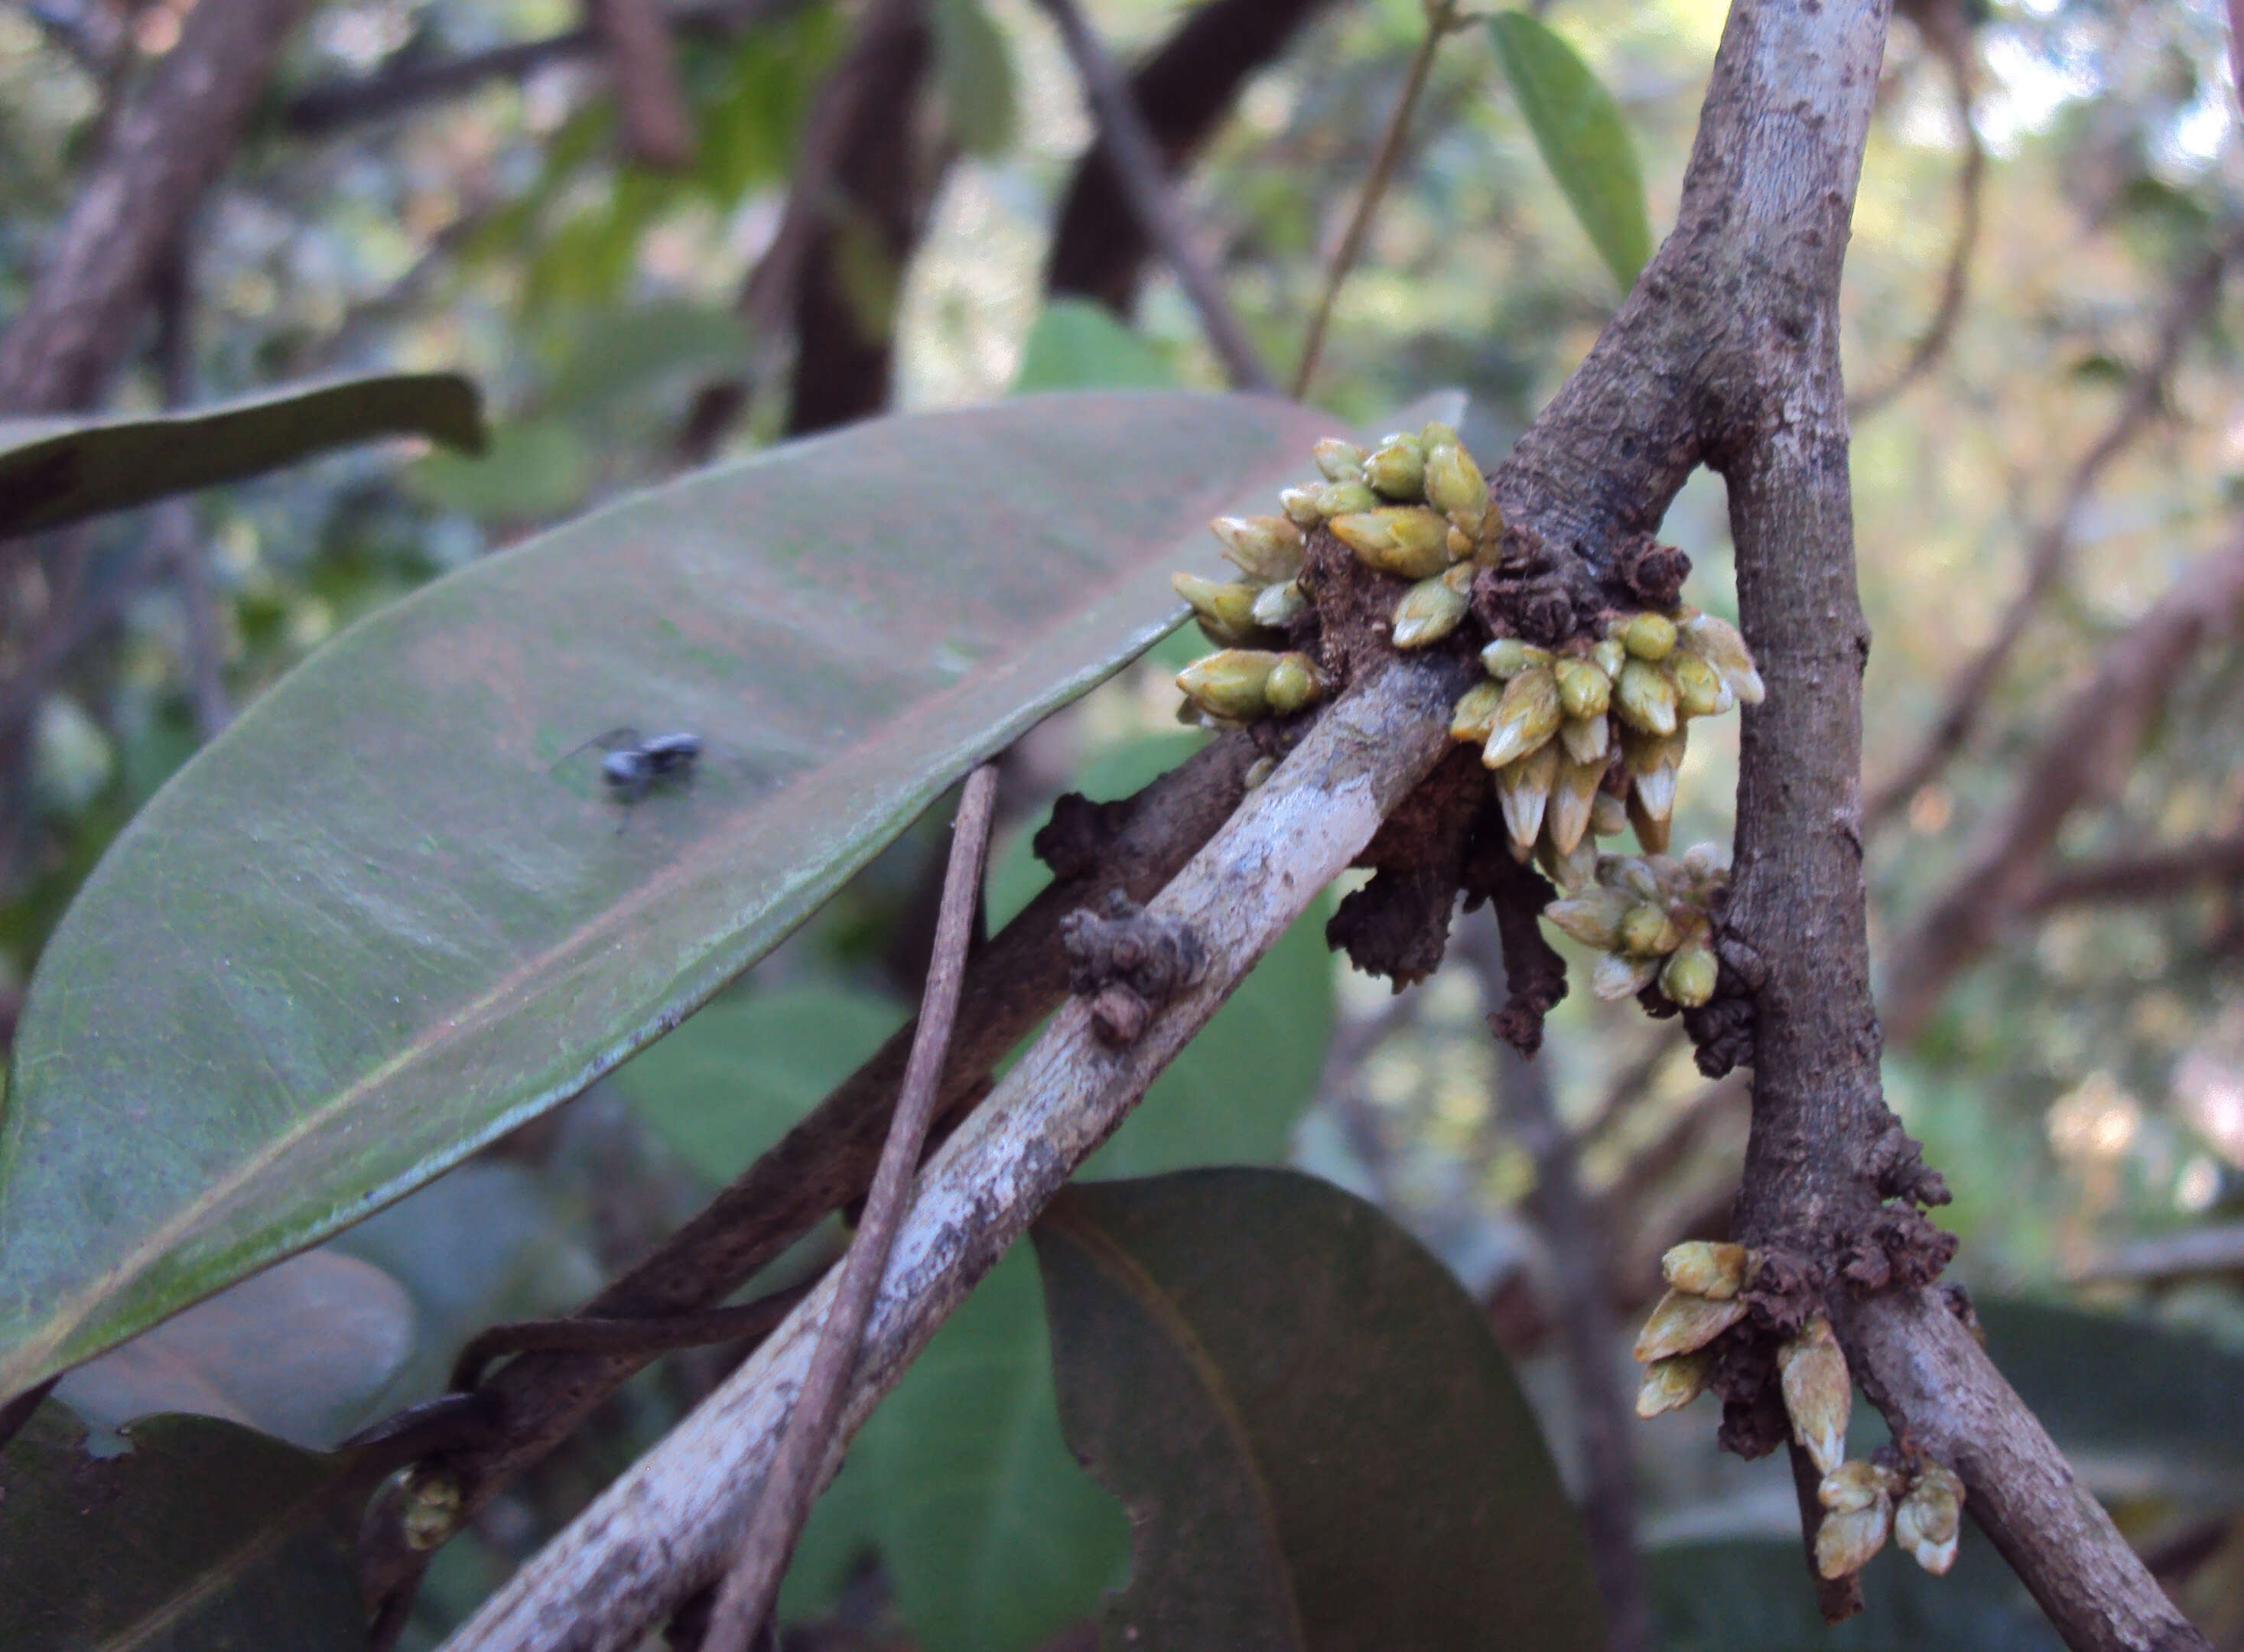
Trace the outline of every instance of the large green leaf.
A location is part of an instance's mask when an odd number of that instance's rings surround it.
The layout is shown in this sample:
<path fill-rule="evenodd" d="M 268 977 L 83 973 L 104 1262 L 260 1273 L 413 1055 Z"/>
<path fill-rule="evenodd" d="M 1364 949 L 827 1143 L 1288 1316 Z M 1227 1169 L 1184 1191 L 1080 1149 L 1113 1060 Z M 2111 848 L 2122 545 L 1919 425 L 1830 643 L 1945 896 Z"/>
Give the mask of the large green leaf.
<path fill-rule="evenodd" d="M 1605 1644 L 1585 1546 L 1528 1404 L 1475 1305 L 1435 1259 L 1372 1207 L 1313 1178 L 1266 1170 L 1216 1170 L 1068 1188 L 1034 1229 L 1046 1286 L 1063 1425 L 1076 1452 L 1132 1510 L 1134 1576 L 1110 1617 L 1108 1645 L 1232 1649 L 1568 1651 Z"/>
<path fill-rule="evenodd" d="M 174 493 L 247 477 L 331 449 L 386 436 L 416 433 L 469 451 L 480 451 L 484 441 L 479 401 L 474 384 L 456 373 L 385 374 L 287 388 L 189 410 L 139 416 L 0 418 L 0 538 L 38 531 Z"/>
<path fill-rule="evenodd" d="M 648 492 L 440 580 L 348 632 L 265 696 L 173 779 L 119 837 L 50 941 L 27 997 L 0 1127 L 0 1393 L 14 1392 L 387 1202 L 588 1082 L 665 1032 L 792 929 L 958 775 L 1157 640 L 1180 616 L 1169 572 L 1223 567 L 1204 524 L 1219 509 L 1266 504 L 1329 422 L 1289 404 L 1248 397 L 1096 393 L 870 423 Z M 596 738 L 623 723 L 705 738 L 699 774 L 625 808 L 603 792 Z"/>
<path fill-rule="evenodd" d="M 231 1423 L 198 1417 L 158 1416 L 130 1426 L 124 1452 L 90 1452 L 84 1429 L 61 1405 L 50 1402 L 0 1456 L 0 1645 L 13 1652 L 348 1652 L 364 1645 L 364 1617 L 353 1562 L 354 1513 L 336 1497 L 338 1479 L 353 1469 L 349 1457 L 312 1455 Z"/>
<path fill-rule="evenodd" d="M 1490 17 L 1490 25 L 1503 70 L 1541 154 L 1596 249 L 1624 290 L 1630 288 L 1650 254 L 1652 241 L 1642 180 L 1632 140 L 1618 104 L 1564 38 L 1527 12 L 1510 10 Z"/>
<path fill-rule="evenodd" d="M 1103 306 L 1081 299 L 1062 298 L 1049 301 L 1031 327 L 1012 389 L 1015 395 L 1064 389 L 1167 387 L 1176 383 L 1175 370 L 1154 344 L 1119 321 Z"/>

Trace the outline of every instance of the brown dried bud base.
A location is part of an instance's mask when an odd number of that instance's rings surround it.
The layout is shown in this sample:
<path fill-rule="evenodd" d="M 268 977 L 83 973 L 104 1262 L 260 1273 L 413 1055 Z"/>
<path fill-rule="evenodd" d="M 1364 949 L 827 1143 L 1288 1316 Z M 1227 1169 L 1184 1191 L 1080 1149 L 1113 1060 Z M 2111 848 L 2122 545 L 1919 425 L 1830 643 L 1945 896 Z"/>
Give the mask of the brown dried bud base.
<path fill-rule="evenodd" d="M 1189 984 L 1204 962 L 1204 950 L 1195 933 L 1185 924 L 1152 918 L 1119 890 L 1109 892 L 1105 914 L 1081 908 L 1061 919 L 1061 938 L 1069 959 L 1071 992 L 1089 1000 L 1095 1030 L 1105 1043 L 1117 1046 L 1136 1042 L 1152 1015 Z"/>

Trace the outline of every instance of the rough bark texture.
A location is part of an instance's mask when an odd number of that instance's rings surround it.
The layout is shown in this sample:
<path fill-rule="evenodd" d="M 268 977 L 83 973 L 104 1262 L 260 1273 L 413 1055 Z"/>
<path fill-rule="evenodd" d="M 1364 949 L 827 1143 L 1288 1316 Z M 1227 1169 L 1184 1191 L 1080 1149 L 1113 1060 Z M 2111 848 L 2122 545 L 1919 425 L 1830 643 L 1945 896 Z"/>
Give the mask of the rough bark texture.
<path fill-rule="evenodd" d="M 274 60 L 305 7 L 305 0 L 203 0 L 188 15 L 179 40 L 120 119 L 63 224 L 31 294 L 0 342 L 0 413 L 40 415 L 92 406 L 131 348 L 154 272 L 172 250 L 205 193 L 230 160 L 249 111 L 264 85 Z"/>
<path fill-rule="evenodd" d="M 1295 34 L 1328 0 L 1214 0 L 1193 11 L 1173 36 L 1129 77 L 1132 97 L 1173 173 L 1202 144 L 1230 109 L 1247 78 L 1281 54 Z M 1049 294 L 1090 298 L 1122 315 L 1131 309 L 1152 244 L 1128 200 L 1103 139 L 1080 160 L 1058 216 L 1045 277 Z"/>

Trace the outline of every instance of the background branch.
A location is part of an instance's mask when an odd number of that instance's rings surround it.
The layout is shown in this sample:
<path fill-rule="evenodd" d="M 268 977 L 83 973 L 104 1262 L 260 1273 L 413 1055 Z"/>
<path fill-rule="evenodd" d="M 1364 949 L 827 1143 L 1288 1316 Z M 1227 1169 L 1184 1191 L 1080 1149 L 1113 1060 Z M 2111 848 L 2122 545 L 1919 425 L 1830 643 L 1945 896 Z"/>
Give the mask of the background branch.
<path fill-rule="evenodd" d="M 587 20 L 601 47 L 616 97 L 626 154 L 639 165 L 663 170 L 681 169 L 692 161 L 696 141 L 679 81 L 669 24 L 660 0 L 586 0 Z"/>

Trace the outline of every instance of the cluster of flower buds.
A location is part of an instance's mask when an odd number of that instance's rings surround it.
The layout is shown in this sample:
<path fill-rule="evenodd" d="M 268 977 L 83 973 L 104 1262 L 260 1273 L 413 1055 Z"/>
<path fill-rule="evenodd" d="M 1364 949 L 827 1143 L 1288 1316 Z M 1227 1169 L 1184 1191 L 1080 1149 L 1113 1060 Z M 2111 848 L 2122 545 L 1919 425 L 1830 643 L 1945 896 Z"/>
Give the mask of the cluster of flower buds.
<path fill-rule="evenodd" d="M 1177 680 L 1186 697 L 1179 720 L 1207 727 L 1229 727 L 1300 710 L 1322 696 L 1328 686 L 1315 661 L 1304 653 L 1283 651 L 1284 628 L 1308 609 L 1308 600 L 1298 583 L 1307 543 L 1300 528 L 1282 517 L 1220 518 L 1213 525 L 1228 556 L 1247 577 L 1228 584 L 1181 572 L 1173 576 L 1173 587 L 1192 606 L 1201 630 L 1220 651 L 1190 665 Z"/>
<path fill-rule="evenodd" d="M 1489 679 L 1465 692 L 1452 714 L 1451 735 L 1482 744 L 1485 764 L 1496 773 L 1516 851 L 1523 860 L 1531 850 L 1565 888 L 1579 883 L 1583 843 L 1632 823 L 1642 847 L 1655 853 L 1666 850 L 1688 720 L 1761 702 L 1766 689 L 1740 634 L 1726 621 L 1686 607 L 1670 615 L 1647 611 L 1612 616 L 1599 640 L 1578 638 L 1557 652 L 1506 638 L 1491 642 L 1481 653 Z M 1617 762 L 1619 797 L 1605 789 Z"/>
<path fill-rule="evenodd" d="M 1822 1516 L 1815 1540 L 1818 1569 L 1833 1580 L 1859 1571 L 1891 1535 L 1929 1572 L 1943 1575 L 1955 1561 L 1964 1487 L 1951 1468 L 1918 1453 L 1899 1466 L 1844 1457 L 1852 1398 L 1852 1378 L 1827 1315 L 1819 1310 L 1777 1352 L 1780 1387 L 1795 1439 L 1817 1466 Z M 1637 1403 L 1638 1415 L 1647 1419 L 1687 1404 L 1710 1385 L 1715 1358 L 1713 1343 L 1747 1316 L 1742 1293 L 1754 1274 L 1754 1259 L 1743 1245 L 1690 1241 L 1670 1249 L 1660 1264 L 1669 1290 L 1651 1313 L 1637 1339 L 1633 1355 L 1646 1366 Z"/>
<path fill-rule="evenodd" d="M 1656 978 L 1667 999 L 1684 1009 L 1698 1008 L 1713 999 L 1720 971 L 1711 944 L 1712 906 L 1728 877 L 1726 855 L 1716 844 L 1702 842 L 1678 860 L 1659 853 L 1639 856 L 1605 855 L 1595 857 L 1593 876 L 1577 890 L 1545 907 L 1543 915 L 1571 938 L 1604 953 L 1592 973 L 1592 990 L 1600 999 L 1613 1000 L 1633 995 Z"/>

